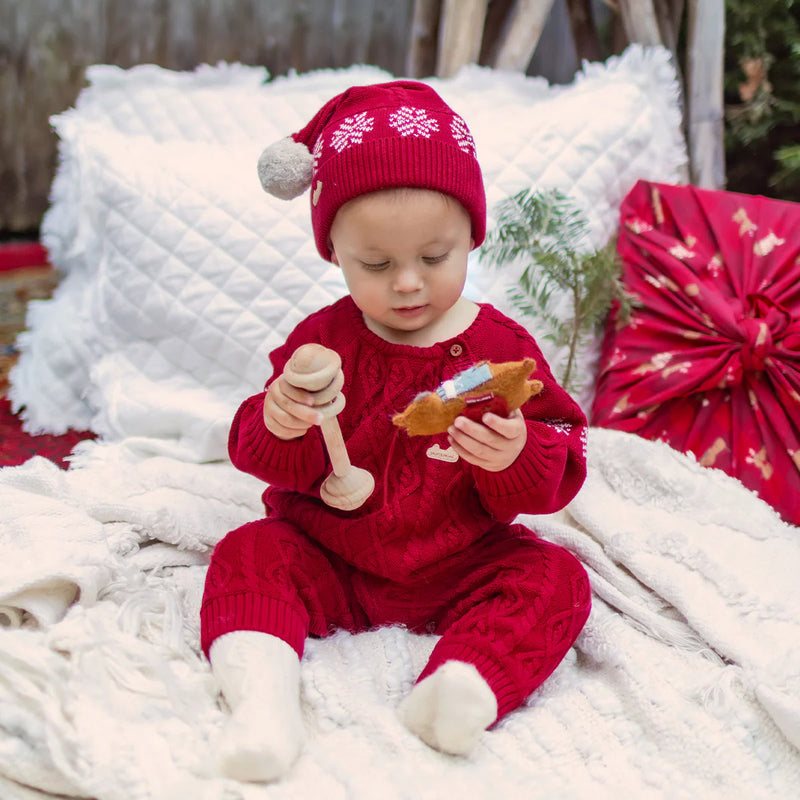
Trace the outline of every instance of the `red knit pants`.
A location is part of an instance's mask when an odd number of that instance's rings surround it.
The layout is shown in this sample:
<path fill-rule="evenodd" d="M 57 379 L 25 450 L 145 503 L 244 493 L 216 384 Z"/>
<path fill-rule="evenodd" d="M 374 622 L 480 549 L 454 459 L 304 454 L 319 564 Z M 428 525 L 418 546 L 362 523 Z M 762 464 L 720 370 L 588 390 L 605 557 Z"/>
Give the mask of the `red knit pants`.
<path fill-rule="evenodd" d="M 415 574 L 413 583 L 401 584 L 359 572 L 285 522 L 260 520 L 230 532 L 215 548 L 207 576 L 201 614 L 202 647 L 207 654 L 213 639 L 235 630 L 258 630 L 286 640 L 301 657 L 307 635 L 325 636 L 337 628 L 353 632 L 399 623 L 416 632 L 441 634 L 420 681 L 449 659 L 472 663 L 494 691 L 498 704 L 498 719 L 521 704 L 549 676 L 573 644 L 590 612 L 590 590 L 587 575 L 578 561 L 567 550 L 537 538 L 522 526 L 498 526 L 467 550 Z"/>

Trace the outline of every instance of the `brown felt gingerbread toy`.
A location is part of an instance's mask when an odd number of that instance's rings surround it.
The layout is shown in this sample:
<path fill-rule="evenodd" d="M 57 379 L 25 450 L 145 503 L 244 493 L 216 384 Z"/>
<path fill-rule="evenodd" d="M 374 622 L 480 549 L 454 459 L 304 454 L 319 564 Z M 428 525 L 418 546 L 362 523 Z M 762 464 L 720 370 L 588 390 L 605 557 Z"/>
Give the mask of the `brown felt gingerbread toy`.
<path fill-rule="evenodd" d="M 507 362 L 498 364 L 483 361 L 457 374 L 450 380 L 444 382 L 434 390 L 418 394 L 405 410 L 393 417 L 393 424 L 406 430 L 410 436 L 444 433 L 460 414 L 477 420 L 489 411 L 504 417 L 522 405 L 531 397 L 540 393 L 543 385 L 541 381 L 529 378 L 536 366 L 535 359 L 527 358 L 521 361 Z"/>

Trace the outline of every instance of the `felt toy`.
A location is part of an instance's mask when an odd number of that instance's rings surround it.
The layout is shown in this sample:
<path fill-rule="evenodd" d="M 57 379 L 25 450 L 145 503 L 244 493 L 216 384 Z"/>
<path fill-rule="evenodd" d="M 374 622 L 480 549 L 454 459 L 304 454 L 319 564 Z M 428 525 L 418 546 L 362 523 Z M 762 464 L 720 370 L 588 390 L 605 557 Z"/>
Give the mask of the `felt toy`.
<path fill-rule="evenodd" d="M 393 417 L 393 424 L 406 430 L 409 435 L 431 435 L 445 432 L 458 416 L 462 415 L 479 421 L 484 413 L 491 412 L 503 416 L 518 408 L 531 397 L 539 394 L 543 386 L 541 381 L 529 378 L 536 366 L 535 359 L 527 358 L 521 361 L 496 364 L 485 360 L 457 374 L 434 390 L 418 394 L 405 410 Z"/>

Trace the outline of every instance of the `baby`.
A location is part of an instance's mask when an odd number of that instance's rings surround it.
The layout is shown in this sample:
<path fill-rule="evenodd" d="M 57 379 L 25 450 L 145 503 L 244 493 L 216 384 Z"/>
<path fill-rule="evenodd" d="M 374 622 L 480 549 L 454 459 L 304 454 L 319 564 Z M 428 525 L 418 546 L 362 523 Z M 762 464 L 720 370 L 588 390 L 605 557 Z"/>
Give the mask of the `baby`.
<path fill-rule="evenodd" d="M 487 304 L 476 304 L 463 296 L 469 252 L 484 240 L 487 203 L 473 139 L 464 121 L 426 84 L 397 81 L 350 89 L 328 102 L 302 131 L 264 150 L 258 166 L 266 190 L 287 200 L 310 187 L 312 227 L 319 253 L 342 270 L 350 294 L 305 319 L 271 356 L 273 373 L 264 391 L 243 402 L 230 430 L 229 453 L 235 466 L 266 481 L 265 516 L 227 534 L 213 552 L 201 610 L 202 644 L 231 712 L 222 743 L 222 770 L 240 780 L 271 781 L 287 773 L 301 750 L 300 662 L 306 637 L 392 625 L 440 636 L 428 663 L 398 711 L 405 726 L 432 747 L 449 754 L 467 755 L 485 730 L 522 703 L 549 676 L 573 644 L 590 612 L 590 589 L 585 570 L 571 554 L 512 521 L 520 513 L 546 514 L 560 509 L 576 495 L 585 477 L 586 420 L 577 405 L 555 380 L 528 331 Z M 475 362 L 521 360 L 535 358 L 534 378 L 543 382 L 542 392 L 505 418 L 488 412 L 476 421 L 459 416 L 444 435 L 411 437 L 392 425 L 392 418 L 422 390 L 432 389 Z M 321 412 L 343 389 L 347 403 L 338 418 L 351 462 L 374 476 L 377 488 L 359 508 L 346 511 L 328 506 L 320 499 L 320 486 L 331 470 L 320 428 Z M 288 380 L 286 368 L 297 348 L 310 343 L 325 345 L 341 357 L 341 368 L 327 387 L 311 393 Z"/>

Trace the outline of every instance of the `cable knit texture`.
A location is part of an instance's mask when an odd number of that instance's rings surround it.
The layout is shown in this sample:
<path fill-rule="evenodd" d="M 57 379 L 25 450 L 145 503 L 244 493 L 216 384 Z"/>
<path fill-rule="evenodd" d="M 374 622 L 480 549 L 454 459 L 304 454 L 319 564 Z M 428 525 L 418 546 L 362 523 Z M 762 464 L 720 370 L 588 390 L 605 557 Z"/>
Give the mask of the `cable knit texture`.
<path fill-rule="evenodd" d="M 259 630 L 284 638 L 302 655 L 305 634 L 324 635 L 337 628 L 356 631 L 378 625 L 397 624 L 444 635 L 423 677 L 449 658 L 473 662 L 497 695 L 500 716 L 518 705 L 559 663 L 582 627 L 589 612 L 589 584 L 581 565 L 568 552 L 542 541 L 526 528 L 509 524 L 519 513 L 542 514 L 559 510 L 575 496 L 585 477 L 586 420 L 574 400 L 556 383 L 537 345 L 524 329 L 489 305 L 482 305 L 473 324 L 459 336 L 426 348 L 392 344 L 371 332 L 349 296 L 307 318 L 271 356 L 274 377 L 280 375 L 297 346 L 318 341 L 341 354 L 347 405 L 338 417 L 351 462 L 373 473 L 377 488 L 363 506 L 347 513 L 324 505 L 318 491 L 331 469 L 319 431 L 312 428 L 303 438 L 287 442 L 272 436 L 263 425 L 263 392 L 244 401 L 233 422 L 229 443 L 232 463 L 269 484 L 263 495 L 267 517 L 230 533 L 215 550 L 207 580 L 202 615 L 203 648 L 207 651 L 215 637 L 240 628 Z M 534 377 L 544 382 L 544 390 L 521 407 L 528 429 L 526 447 L 511 466 L 496 474 L 440 455 L 449 448 L 446 436 L 410 437 L 392 425 L 391 418 L 421 391 L 431 389 L 474 362 L 520 360 L 528 355 L 537 361 Z"/>

